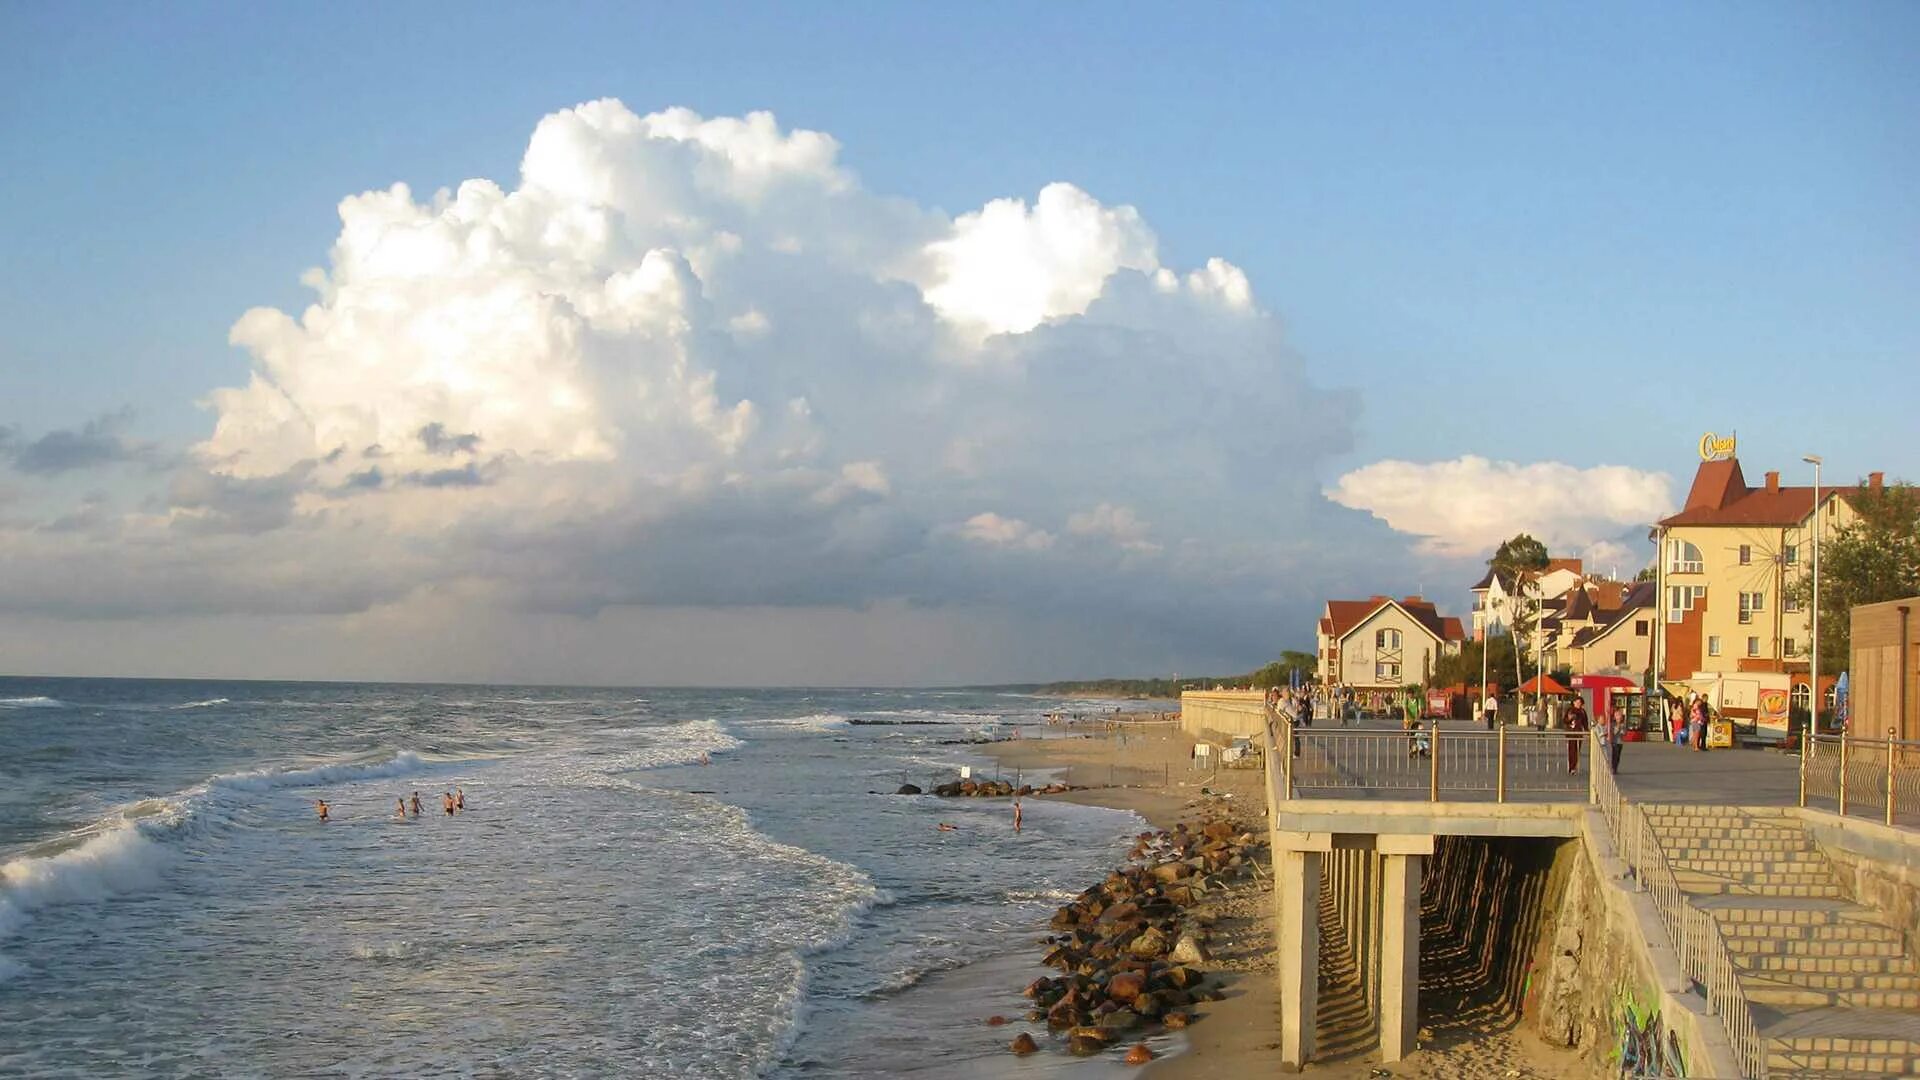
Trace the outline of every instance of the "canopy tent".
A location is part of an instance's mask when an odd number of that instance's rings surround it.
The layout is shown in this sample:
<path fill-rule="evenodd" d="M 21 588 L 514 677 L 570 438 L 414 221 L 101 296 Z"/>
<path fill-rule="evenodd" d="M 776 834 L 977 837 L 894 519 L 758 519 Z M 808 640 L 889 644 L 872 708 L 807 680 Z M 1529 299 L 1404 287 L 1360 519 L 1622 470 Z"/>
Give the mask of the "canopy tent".
<path fill-rule="evenodd" d="M 1523 696 L 1543 693 L 1558 696 L 1572 696 L 1572 692 L 1549 675 L 1541 674 L 1529 680 L 1521 686 L 1518 692 Z"/>

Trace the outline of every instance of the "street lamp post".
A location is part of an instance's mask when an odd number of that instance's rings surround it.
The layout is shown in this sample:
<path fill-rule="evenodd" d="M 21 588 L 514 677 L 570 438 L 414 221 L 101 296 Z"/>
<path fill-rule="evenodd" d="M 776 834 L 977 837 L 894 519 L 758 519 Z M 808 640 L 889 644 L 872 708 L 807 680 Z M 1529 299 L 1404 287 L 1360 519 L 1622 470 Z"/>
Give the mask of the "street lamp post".
<path fill-rule="evenodd" d="M 1811 538 L 1812 542 L 1812 590 L 1810 677 L 1810 729 L 1817 732 L 1821 695 L 1819 684 L 1819 622 L 1820 618 L 1819 565 L 1821 471 L 1823 459 L 1820 455 L 1805 455 L 1803 461 L 1812 465 L 1814 470 Z"/>

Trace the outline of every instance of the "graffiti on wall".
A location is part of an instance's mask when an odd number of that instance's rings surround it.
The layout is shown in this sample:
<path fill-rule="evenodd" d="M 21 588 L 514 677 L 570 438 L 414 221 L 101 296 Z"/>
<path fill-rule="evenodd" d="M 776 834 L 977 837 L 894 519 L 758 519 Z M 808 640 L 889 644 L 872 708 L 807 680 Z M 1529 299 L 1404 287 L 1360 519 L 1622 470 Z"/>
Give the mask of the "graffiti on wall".
<path fill-rule="evenodd" d="M 1649 1006 L 1635 996 L 1623 992 L 1616 1001 L 1614 1011 L 1619 1039 L 1617 1053 L 1620 1077 L 1635 1080 L 1685 1077 L 1687 1073 L 1677 1033 L 1665 1027 L 1657 1006 Z"/>

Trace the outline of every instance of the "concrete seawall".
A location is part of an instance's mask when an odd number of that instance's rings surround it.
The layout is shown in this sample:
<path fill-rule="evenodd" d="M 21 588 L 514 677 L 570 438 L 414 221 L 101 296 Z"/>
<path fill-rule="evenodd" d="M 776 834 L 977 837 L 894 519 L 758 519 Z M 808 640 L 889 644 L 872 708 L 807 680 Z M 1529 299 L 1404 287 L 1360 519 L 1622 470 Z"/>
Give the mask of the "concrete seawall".
<path fill-rule="evenodd" d="M 1266 730 L 1265 693 L 1258 690 L 1227 690 L 1223 691 L 1186 691 L 1181 694 L 1181 725 L 1183 730 L 1196 738 L 1219 742 L 1235 737 L 1250 737 L 1258 741 Z"/>

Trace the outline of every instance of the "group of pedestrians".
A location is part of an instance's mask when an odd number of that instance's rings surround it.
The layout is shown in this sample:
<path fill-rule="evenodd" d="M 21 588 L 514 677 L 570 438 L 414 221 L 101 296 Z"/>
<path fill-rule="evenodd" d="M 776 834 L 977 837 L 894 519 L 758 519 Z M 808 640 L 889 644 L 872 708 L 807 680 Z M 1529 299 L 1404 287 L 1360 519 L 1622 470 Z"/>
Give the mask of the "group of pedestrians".
<path fill-rule="evenodd" d="M 1678 746 L 1689 746 L 1696 751 L 1705 752 L 1708 748 L 1708 728 L 1713 719 L 1711 707 L 1704 696 L 1695 691 L 1690 693 L 1684 703 L 1678 697 L 1670 703 L 1668 719 L 1673 741 Z"/>

